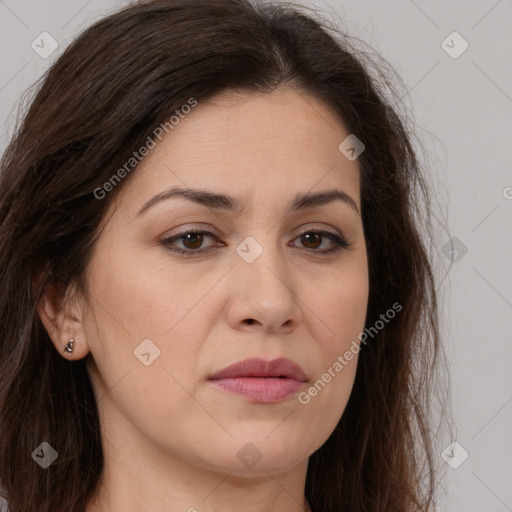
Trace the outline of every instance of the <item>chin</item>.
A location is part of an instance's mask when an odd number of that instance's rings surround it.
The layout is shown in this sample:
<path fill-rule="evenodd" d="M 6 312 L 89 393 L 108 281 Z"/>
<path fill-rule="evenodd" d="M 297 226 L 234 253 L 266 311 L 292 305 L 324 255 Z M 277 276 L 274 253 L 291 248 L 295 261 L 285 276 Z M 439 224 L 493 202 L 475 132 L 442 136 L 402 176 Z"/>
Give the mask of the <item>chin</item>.
<path fill-rule="evenodd" d="M 217 445 L 219 449 L 214 460 L 210 459 L 210 463 L 223 472 L 229 472 L 234 475 L 248 477 L 268 476 L 269 473 L 277 474 L 289 471 L 307 460 L 310 454 L 316 450 L 316 446 L 309 446 L 299 440 L 301 436 L 297 435 L 297 442 L 292 442 L 293 436 L 282 435 L 273 437 L 266 431 L 265 433 L 241 435 L 230 441 L 228 446 Z"/>

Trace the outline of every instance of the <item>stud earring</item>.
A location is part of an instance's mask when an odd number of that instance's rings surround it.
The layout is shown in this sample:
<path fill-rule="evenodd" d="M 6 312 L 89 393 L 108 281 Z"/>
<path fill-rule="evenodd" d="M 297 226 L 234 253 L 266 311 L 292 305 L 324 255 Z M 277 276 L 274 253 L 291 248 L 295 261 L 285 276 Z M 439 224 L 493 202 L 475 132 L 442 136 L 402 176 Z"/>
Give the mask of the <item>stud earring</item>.
<path fill-rule="evenodd" d="M 73 351 L 74 345 L 74 339 L 72 338 L 66 345 L 64 351 L 68 352 L 70 355 Z"/>

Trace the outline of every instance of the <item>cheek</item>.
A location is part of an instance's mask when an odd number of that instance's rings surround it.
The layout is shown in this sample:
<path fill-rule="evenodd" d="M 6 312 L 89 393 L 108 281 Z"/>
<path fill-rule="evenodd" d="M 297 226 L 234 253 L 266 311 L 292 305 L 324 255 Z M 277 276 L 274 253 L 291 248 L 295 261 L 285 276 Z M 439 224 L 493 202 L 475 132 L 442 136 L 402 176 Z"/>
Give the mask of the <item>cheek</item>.
<path fill-rule="evenodd" d="M 312 314 L 319 319 L 315 324 L 319 326 L 320 331 L 316 337 L 322 348 L 322 352 L 330 358 L 335 354 L 337 355 L 351 345 L 352 341 L 363 331 L 366 317 L 369 292 L 366 266 L 361 265 L 327 281 L 327 285 L 319 288 L 311 299 L 310 308 Z"/>
<path fill-rule="evenodd" d="M 194 309 L 211 285 L 207 277 L 198 281 L 197 276 L 170 266 L 162 265 L 162 259 L 147 259 L 132 249 L 131 253 L 123 254 L 103 251 L 104 256 L 92 264 L 89 272 L 90 288 L 94 296 L 93 305 L 106 320 L 105 325 L 128 332 L 135 339 L 153 336 L 163 337 Z"/>
<path fill-rule="evenodd" d="M 317 370 L 308 387 L 297 397 L 300 404 L 310 412 L 310 416 L 322 418 L 317 431 L 319 438 L 327 439 L 339 421 L 350 397 L 355 378 L 360 344 L 358 336 L 364 329 L 368 297 L 368 284 L 364 271 L 359 275 L 352 274 L 351 278 L 345 280 L 338 278 L 336 286 L 332 285 L 328 291 L 315 296 L 311 317 L 316 319 L 311 323 L 318 326 L 315 335 L 319 356 Z M 315 318 L 315 314 L 321 319 Z"/>
<path fill-rule="evenodd" d="M 165 432 L 178 429 L 180 418 L 184 415 L 192 417 L 198 414 L 197 405 L 186 390 L 192 389 L 197 371 L 196 364 L 204 335 L 202 331 L 210 320 L 205 309 L 205 291 L 211 288 L 215 282 L 185 286 L 192 278 L 167 268 L 139 264 L 139 268 L 122 259 L 111 255 L 109 264 L 98 260 L 90 267 L 90 298 L 91 312 L 86 321 L 86 334 L 98 371 L 93 374 L 101 396 L 108 396 L 108 402 L 116 403 L 116 408 L 148 435 L 164 438 Z"/>
<path fill-rule="evenodd" d="M 147 370 L 144 379 L 159 379 L 169 381 L 170 377 L 162 368 L 166 369 L 180 381 L 190 387 L 197 372 L 197 364 L 203 343 L 216 316 L 209 290 L 213 291 L 220 276 L 207 274 L 198 279 L 197 272 L 192 273 L 190 269 L 178 270 L 170 265 L 162 265 L 162 261 L 149 261 L 133 256 L 124 258 L 118 253 L 103 251 L 104 258 L 94 260 L 90 267 L 89 278 L 92 312 L 86 324 L 86 333 L 94 358 L 107 385 L 112 385 L 129 370 L 138 373 L 141 368 Z M 138 358 L 149 351 L 151 364 L 146 368 Z M 155 368 L 159 369 L 159 377 L 155 377 Z M 161 383 L 156 383 L 155 388 L 161 387 Z"/>
<path fill-rule="evenodd" d="M 316 316 L 319 320 L 311 321 L 318 327 L 315 336 L 319 353 L 319 362 L 318 369 L 311 386 L 303 397 L 301 403 L 315 402 L 313 407 L 325 412 L 326 429 L 334 428 L 348 401 L 355 377 L 360 344 L 358 337 L 364 329 L 369 291 L 366 265 L 362 263 L 352 267 L 335 278 L 328 280 L 328 286 L 322 287 L 322 294 L 318 290 L 311 305 L 312 319 Z"/>

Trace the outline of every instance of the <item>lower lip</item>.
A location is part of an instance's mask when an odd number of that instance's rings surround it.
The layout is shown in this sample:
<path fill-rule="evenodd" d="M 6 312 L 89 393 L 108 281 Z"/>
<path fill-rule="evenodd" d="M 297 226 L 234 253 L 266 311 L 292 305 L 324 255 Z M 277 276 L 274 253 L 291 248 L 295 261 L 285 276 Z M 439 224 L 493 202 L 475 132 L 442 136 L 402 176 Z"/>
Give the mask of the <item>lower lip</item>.
<path fill-rule="evenodd" d="M 304 383 L 290 378 L 281 378 L 243 377 L 229 378 L 209 381 L 216 386 L 222 389 L 239 395 L 254 402 L 261 403 L 273 403 L 284 399 L 294 394 L 300 390 Z"/>

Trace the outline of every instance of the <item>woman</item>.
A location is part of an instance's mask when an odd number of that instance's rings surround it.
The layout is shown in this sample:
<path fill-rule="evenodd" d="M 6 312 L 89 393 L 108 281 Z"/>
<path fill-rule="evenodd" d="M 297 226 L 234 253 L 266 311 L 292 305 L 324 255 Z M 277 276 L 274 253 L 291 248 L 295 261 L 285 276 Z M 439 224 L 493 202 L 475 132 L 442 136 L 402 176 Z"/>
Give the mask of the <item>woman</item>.
<path fill-rule="evenodd" d="M 1 261 L 0 476 L 10 511 L 243 511 L 433 511 L 437 479 L 430 425 L 430 399 L 440 352 L 435 285 L 418 222 L 428 221 L 428 195 L 407 129 L 348 38 L 337 37 L 298 7 L 250 3 L 246 0 L 153 0 L 133 4 L 89 27 L 52 66 L 3 158 L 0 188 Z"/>

